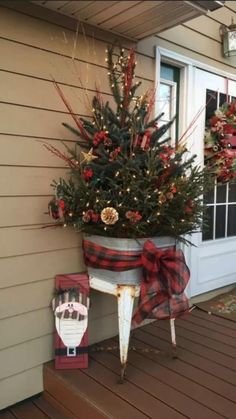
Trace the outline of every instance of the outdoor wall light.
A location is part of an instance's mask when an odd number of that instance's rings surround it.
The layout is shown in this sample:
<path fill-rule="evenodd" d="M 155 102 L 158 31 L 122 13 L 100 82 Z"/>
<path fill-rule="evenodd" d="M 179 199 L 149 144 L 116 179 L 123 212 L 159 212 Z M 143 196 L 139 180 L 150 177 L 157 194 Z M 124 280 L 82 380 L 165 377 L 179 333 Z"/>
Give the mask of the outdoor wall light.
<path fill-rule="evenodd" d="M 232 23 L 228 26 L 222 24 L 220 27 L 220 34 L 222 39 L 223 45 L 223 55 L 226 57 L 236 56 L 236 25 L 233 21 L 233 19 L 232 18 Z"/>

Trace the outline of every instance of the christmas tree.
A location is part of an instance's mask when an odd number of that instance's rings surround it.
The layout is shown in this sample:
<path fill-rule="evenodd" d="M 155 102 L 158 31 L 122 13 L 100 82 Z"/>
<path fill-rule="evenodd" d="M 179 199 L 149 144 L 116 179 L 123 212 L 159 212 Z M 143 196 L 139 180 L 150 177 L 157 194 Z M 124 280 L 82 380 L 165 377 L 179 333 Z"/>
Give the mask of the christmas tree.
<path fill-rule="evenodd" d="M 115 103 L 115 110 L 110 106 L 109 102 L 105 102 L 98 91 L 92 102 L 92 119 L 79 118 L 71 108 L 60 87 L 55 83 L 56 88 L 74 120 L 76 128 L 63 124 L 78 137 L 73 149 L 66 147 L 65 154 L 47 144 L 48 149 L 66 161 L 70 169 L 70 178 L 52 182 L 55 195 L 49 204 L 49 210 L 51 215 L 59 225 L 71 226 L 77 230 L 92 234 L 119 237 L 135 238 L 157 236 L 171 236 L 182 240 L 182 235 L 191 233 L 202 225 L 202 195 L 206 179 L 205 172 L 194 164 L 195 156 L 190 155 L 182 139 L 177 146 L 171 146 L 171 140 L 166 135 L 173 121 L 161 126 L 157 125 L 163 114 L 151 119 L 155 92 L 148 92 L 141 96 L 136 94 L 141 82 L 135 82 L 135 54 L 132 49 L 127 56 L 123 48 L 116 49 L 108 46 L 107 53 L 108 77 L 111 90 Z"/>

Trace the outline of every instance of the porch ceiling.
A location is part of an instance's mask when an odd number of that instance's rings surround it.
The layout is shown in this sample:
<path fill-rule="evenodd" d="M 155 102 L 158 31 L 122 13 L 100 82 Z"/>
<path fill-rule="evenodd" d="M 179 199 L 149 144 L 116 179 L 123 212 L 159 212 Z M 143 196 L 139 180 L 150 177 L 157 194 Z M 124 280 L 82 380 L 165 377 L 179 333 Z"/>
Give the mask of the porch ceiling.
<path fill-rule="evenodd" d="M 137 41 L 158 33 L 204 14 L 209 10 L 215 10 L 223 6 L 224 1 L 142 1 L 82 1 L 78 0 L 70 1 L 35 0 L 30 2 L 71 17 L 77 20 L 103 29 L 132 40 Z"/>

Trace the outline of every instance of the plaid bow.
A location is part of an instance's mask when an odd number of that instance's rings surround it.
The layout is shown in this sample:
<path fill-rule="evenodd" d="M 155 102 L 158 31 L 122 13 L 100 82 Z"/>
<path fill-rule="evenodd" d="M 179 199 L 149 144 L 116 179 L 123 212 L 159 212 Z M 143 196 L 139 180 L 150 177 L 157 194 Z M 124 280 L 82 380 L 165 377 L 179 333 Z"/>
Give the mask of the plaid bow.
<path fill-rule="evenodd" d="M 87 240 L 83 241 L 84 258 L 86 265 L 91 267 L 110 270 L 119 272 L 136 268 L 143 267 L 143 273 L 140 290 L 140 294 L 138 306 L 133 316 L 133 325 L 139 324 L 146 318 L 156 318 L 161 319 L 178 317 L 189 309 L 188 300 L 184 293 L 184 290 L 190 278 L 190 272 L 186 264 L 184 256 L 182 251 L 172 247 L 165 249 L 157 248 L 152 241 L 148 240 L 144 243 L 143 250 L 141 253 L 137 251 L 124 251 L 109 249 L 93 243 Z"/>

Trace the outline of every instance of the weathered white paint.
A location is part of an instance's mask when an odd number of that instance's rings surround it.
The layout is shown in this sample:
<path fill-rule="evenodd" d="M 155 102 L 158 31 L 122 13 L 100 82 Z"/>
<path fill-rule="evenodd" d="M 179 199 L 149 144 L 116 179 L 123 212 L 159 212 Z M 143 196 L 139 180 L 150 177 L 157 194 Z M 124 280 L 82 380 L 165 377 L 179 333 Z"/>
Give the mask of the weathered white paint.
<path fill-rule="evenodd" d="M 120 351 L 121 373 L 121 383 L 123 380 L 128 357 L 129 343 L 131 327 L 132 315 L 133 310 L 134 298 L 139 296 L 140 292 L 140 285 L 127 285 L 115 284 L 101 279 L 94 276 L 90 276 L 90 288 L 94 289 L 103 293 L 107 293 L 113 295 L 117 297 L 118 307 L 119 340 Z M 170 323 L 171 341 L 174 351 L 176 350 L 176 340 L 175 323 L 175 319 L 170 319 Z M 177 354 L 174 352 L 174 356 Z"/>

